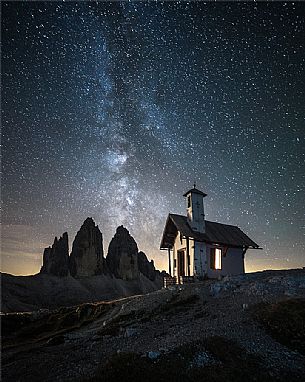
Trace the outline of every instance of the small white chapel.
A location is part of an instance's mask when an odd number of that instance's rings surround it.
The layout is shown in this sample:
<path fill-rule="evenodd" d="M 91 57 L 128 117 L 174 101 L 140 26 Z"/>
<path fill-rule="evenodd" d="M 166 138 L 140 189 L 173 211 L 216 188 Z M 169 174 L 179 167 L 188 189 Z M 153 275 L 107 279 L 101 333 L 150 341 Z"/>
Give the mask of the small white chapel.
<path fill-rule="evenodd" d="M 241 229 L 236 226 L 209 221 L 205 220 L 204 207 L 203 199 L 208 195 L 199 190 L 195 186 L 183 195 L 186 199 L 186 216 L 174 214 L 169 214 L 165 226 L 161 242 L 160 249 L 168 251 L 169 269 L 169 273 L 175 283 L 183 283 L 208 278 L 217 278 L 228 275 L 236 275 L 244 273 L 245 269 L 244 264 L 244 258 L 248 249 L 259 249 L 259 246 L 244 233 Z"/>

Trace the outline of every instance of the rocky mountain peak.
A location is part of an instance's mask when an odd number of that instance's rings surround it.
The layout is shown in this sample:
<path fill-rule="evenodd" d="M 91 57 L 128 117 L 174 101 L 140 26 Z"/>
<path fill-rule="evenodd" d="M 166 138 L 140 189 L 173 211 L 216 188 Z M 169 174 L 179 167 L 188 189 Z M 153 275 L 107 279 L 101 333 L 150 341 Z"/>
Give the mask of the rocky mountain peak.
<path fill-rule="evenodd" d="M 92 217 L 87 217 L 84 222 L 83 221 L 82 227 L 85 226 L 91 226 L 95 227 L 95 223 Z"/>
<path fill-rule="evenodd" d="M 133 280 L 138 278 L 139 274 L 137 256 L 138 252 L 138 248 L 136 243 L 134 239 L 126 228 L 122 226 L 119 226 L 116 231 L 116 232 L 109 245 L 107 258 L 106 259 L 108 267 L 110 271 L 115 277 L 120 278 L 126 280 Z"/>
<path fill-rule="evenodd" d="M 87 218 L 82 225 L 80 229 L 77 233 L 73 243 L 69 266 L 71 275 L 75 277 L 80 277 L 91 276 L 105 272 L 105 260 L 103 256 L 103 239 L 102 234 L 92 218 Z"/>
<path fill-rule="evenodd" d="M 51 275 L 63 277 L 68 275 L 69 271 L 69 256 L 68 235 L 66 231 L 59 239 L 55 237 L 52 247 L 45 248 L 43 256 L 43 265 L 41 269 L 40 273 L 50 274 Z"/>
<path fill-rule="evenodd" d="M 139 252 L 136 242 L 127 229 L 123 226 L 119 226 L 117 229 L 115 234 L 109 245 L 108 254 L 106 258 L 107 264 L 110 271 L 116 278 L 120 278 L 124 280 L 134 280 L 139 278 L 140 272 L 142 274 L 152 281 L 154 281 L 157 273 L 155 269 L 153 261 L 149 262 L 144 252 Z"/>
<path fill-rule="evenodd" d="M 122 225 L 116 228 L 116 232 L 109 245 L 107 258 L 105 259 L 103 253 L 103 237 L 99 228 L 91 217 L 87 217 L 84 221 L 73 242 L 71 254 L 69 258 L 68 237 L 66 232 L 59 239 L 55 237 L 53 245 L 44 250 L 43 259 L 43 265 L 40 272 L 56 276 L 66 276 L 70 273 L 72 277 L 88 277 L 104 273 L 109 273 L 119 279 L 128 280 L 139 280 L 141 274 L 150 280 L 155 281 L 157 275 L 161 275 L 155 269 L 153 260 L 149 261 L 144 252 L 139 252 L 137 244 L 135 240 L 126 228 Z"/>
<path fill-rule="evenodd" d="M 154 281 L 156 278 L 156 271 L 153 260 L 149 261 L 147 258 L 146 254 L 144 252 L 140 251 L 138 254 L 138 263 L 139 271 L 145 276 L 152 281 Z"/>
<path fill-rule="evenodd" d="M 132 242 L 136 243 L 134 239 L 130 234 L 127 228 L 126 228 L 122 225 L 121 225 L 117 227 L 115 235 L 117 237 L 125 237 L 128 239 L 126 240 L 134 241 Z"/>

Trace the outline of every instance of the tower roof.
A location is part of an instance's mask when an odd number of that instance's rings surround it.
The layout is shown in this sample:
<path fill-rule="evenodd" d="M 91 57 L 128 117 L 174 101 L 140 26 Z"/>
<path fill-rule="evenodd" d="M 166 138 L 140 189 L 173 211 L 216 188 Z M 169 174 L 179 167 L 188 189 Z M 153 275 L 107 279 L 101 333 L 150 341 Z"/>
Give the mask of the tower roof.
<path fill-rule="evenodd" d="M 189 193 L 195 193 L 203 196 L 203 197 L 207 196 L 207 194 L 201 191 L 196 188 L 196 184 L 194 184 L 194 187 L 188 191 L 182 196 L 186 197 Z"/>

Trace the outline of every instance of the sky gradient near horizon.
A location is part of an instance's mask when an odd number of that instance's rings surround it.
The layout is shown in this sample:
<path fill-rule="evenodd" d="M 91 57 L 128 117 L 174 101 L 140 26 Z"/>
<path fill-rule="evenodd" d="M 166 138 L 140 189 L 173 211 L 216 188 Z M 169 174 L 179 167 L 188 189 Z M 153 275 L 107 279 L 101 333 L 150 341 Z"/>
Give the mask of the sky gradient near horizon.
<path fill-rule="evenodd" d="M 153 259 L 158 269 L 167 268 L 167 254 L 159 251 L 160 240 L 168 212 L 185 214 L 184 192 L 196 181 L 197 187 L 208 194 L 205 200 L 206 219 L 238 226 L 264 249 L 260 251 L 249 251 L 246 256 L 246 270 L 290 268 L 305 266 L 305 20 L 305 3 L 159 2 L 3 2 L 2 10 L 2 271 L 17 274 L 31 274 L 39 271 L 44 247 L 51 245 L 55 236 L 68 232 L 71 247 L 74 236 L 87 216 L 93 217 L 104 235 L 104 254 L 118 224 L 126 226 L 144 252 Z"/>

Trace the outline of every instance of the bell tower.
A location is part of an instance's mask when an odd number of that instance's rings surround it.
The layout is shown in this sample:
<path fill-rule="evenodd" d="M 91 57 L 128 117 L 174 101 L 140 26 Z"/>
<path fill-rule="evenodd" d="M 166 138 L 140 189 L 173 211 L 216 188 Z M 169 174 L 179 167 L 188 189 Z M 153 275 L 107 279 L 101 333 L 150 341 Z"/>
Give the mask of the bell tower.
<path fill-rule="evenodd" d="M 187 211 L 187 218 L 188 222 L 193 230 L 201 233 L 205 233 L 205 220 L 204 209 L 203 198 L 208 195 L 201 191 L 196 188 L 196 184 L 194 182 L 194 188 L 186 192 L 183 196 L 186 197 Z"/>

